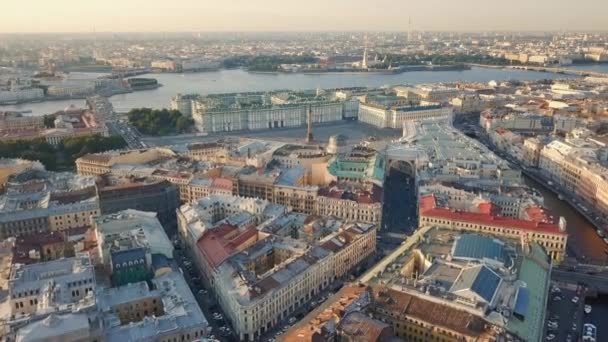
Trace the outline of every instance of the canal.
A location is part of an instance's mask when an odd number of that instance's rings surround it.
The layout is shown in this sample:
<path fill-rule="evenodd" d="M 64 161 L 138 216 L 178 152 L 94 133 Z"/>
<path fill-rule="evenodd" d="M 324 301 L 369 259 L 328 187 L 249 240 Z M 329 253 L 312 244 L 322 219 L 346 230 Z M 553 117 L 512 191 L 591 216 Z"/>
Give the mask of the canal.
<path fill-rule="evenodd" d="M 568 256 L 580 258 L 585 258 L 587 262 L 593 261 L 601 263 L 606 261 L 606 251 L 608 247 L 596 233 L 595 227 L 566 202 L 559 199 L 557 195 L 538 182 L 524 175 L 524 180 L 527 185 L 539 191 L 544 196 L 544 205 L 556 215 L 562 216 L 567 220 L 568 243 Z"/>

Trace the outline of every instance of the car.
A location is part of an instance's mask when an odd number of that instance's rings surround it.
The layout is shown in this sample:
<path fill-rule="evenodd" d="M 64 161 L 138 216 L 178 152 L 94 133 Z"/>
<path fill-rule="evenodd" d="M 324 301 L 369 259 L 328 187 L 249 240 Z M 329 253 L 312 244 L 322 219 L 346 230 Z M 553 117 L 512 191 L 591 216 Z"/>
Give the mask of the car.
<path fill-rule="evenodd" d="M 549 324 L 553 324 L 557 325 L 559 323 L 557 321 L 553 320 L 549 320 L 548 322 Z"/>
<path fill-rule="evenodd" d="M 578 296 L 574 296 L 571 301 L 573 302 L 571 303 L 577 304 L 579 300 L 579 297 Z"/>
<path fill-rule="evenodd" d="M 572 330 L 575 331 L 577 330 L 577 325 L 578 324 L 574 323 L 572 325 Z"/>
<path fill-rule="evenodd" d="M 296 322 L 296 318 L 295 317 L 291 317 L 290 319 L 289 317 L 288 323 L 291 324 L 295 323 Z"/>
<path fill-rule="evenodd" d="M 559 327 L 558 326 L 557 324 L 548 324 L 547 327 L 548 325 L 549 330 L 555 330 Z"/>
<path fill-rule="evenodd" d="M 553 297 L 554 302 L 555 301 L 559 301 L 563 299 L 559 296 L 557 296 Z"/>
<path fill-rule="evenodd" d="M 547 340 L 550 341 L 555 339 L 556 335 L 554 334 L 548 334 L 546 337 Z"/>
<path fill-rule="evenodd" d="M 568 334 L 566 338 L 566 342 L 572 342 L 573 340 L 573 339 L 571 334 Z"/>

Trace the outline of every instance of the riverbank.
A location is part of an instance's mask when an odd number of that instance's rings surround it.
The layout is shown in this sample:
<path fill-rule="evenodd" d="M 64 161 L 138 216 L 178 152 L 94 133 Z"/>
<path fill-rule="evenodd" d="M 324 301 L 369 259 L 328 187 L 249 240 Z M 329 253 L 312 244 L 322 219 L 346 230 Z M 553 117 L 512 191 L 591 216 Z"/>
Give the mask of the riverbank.
<path fill-rule="evenodd" d="M 127 112 L 131 109 L 144 107 L 157 108 L 165 108 L 169 106 L 172 97 L 179 93 L 184 94 L 211 94 L 256 91 L 270 91 L 280 89 L 303 90 L 320 88 L 325 89 L 356 87 L 381 87 L 389 85 L 418 84 L 459 82 L 484 82 L 515 79 L 522 80 L 559 79 L 572 78 L 565 75 L 559 75 L 519 70 L 501 70 L 481 68 L 473 68 L 469 70 L 458 70 L 437 72 L 415 71 L 397 74 L 377 74 L 369 73 L 339 74 L 254 74 L 241 69 L 232 69 L 213 72 L 178 74 L 150 74 L 146 77 L 156 78 L 163 86 L 156 89 L 112 96 L 110 100 L 116 111 Z M 72 100 L 66 100 L 31 104 L 0 106 L 0 111 L 7 110 L 32 110 L 33 115 L 42 115 L 52 113 L 62 109 L 72 104 L 82 106 L 84 101 Z M 88 77 L 93 79 L 102 75 L 94 74 Z M 82 80 L 87 75 L 75 75 Z"/>
<path fill-rule="evenodd" d="M 520 162 L 504 152 L 497 149 L 490 141 L 483 137 L 477 139 L 491 150 L 511 164 L 511 167 L 521 170 L 527 185 L 541 192 L 544 199 L 544 205 L 554 213 L 565 218 L 567 223 L 566 229 L 568 233 L 567 253 L 571 257 L 577 258 L 577 262 L 589 264 L 595 264 L 599 265 L 605 262 L 607 246 L 601 238 L 597 235 L 596 230 L 603 229 L 603 225 L 599 220 L 603 215 L 596 213 L 588 209 L 592 207 L 583 200 L 572 194 L 564 192 L 560 187 L 533 170 L 529 168 L 520 166 Z M 587 207 L 587 212 L 583 209 Z"/>
<path fill-rule="evenodd" d="M 397 67 L 389 69 L 374 69 L 370 68 L 366 69 L 358 69 L 354 68 L 348 69 L 322 69 L 318 70 L 310 69 L 298 70 L 290 71 L 286 70 L 268 71 L 245 70 L 250 73 L 261 74 L 298 74 L 311 75 L 334 74 L 370 74 L 391 75 L 409 72 L 442 71 L 454 71 L 471 70 L 470 66 L 463 64 L 459 65 L 410 65 Z"/>
<path fill-rule="evenodd" d="M 468 64 L 469 66 L 474 67 L 491 69 L 510 70 L 520 70 L 540 72 L 545 72 L 549 73 L 585 77 L 585 76 L 602 77 L 608 77 L 608 71 L 594 71 L 592 67 L 597 65 L 598 66 L 606 65 L 608 69 L 608 64 L 599 63 L 597 64 L 589 64 L 571 65 L 564 67 L 555 67 L 547 66 L 549 67 L 529 65 L 496 65 L 474 64 Z"/>

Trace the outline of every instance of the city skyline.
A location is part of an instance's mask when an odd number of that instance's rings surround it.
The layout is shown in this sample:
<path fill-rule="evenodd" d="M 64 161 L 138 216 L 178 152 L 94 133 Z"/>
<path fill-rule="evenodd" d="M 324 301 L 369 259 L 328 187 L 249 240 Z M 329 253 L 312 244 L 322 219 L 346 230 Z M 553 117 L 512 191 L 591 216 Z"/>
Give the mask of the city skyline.
<path fill-rule="evenodd" d="M 240 0 L 224 3 L 198 2 L 191 0 L 182 0 L 170 2 L 132 0 L 125 2 L 111 0 L 93 3 L 70 0 L 60 0 L 53 2 L 52 6 L 41 0 L 33 0 L 31 6 L 23 6 L 19 3 L 5 3 L 3 11 L 6 16 L 0 20 L 0 33 L 83 32 L 167 32 L 202 31 L 346 31 L 354 30 L 393 31 L 419 30 L 442 31 L 548 31 L 573 30 L 600 31 L 608 29 L 601 15 L 608 10 L 608 3 L 596 0 L 579 3 L 543 0 L 532 2 L 518 0 L 507 2 L 472 0 L 446 3 L 438 0 L 419 2 L 384 0 L 372 4 L 358 0 L 350 1 L 338 0 L 327 3 L 317 0 L 312 0 L 304 6 L 291 1 L 264 0 L 253 3 Z M 411 27 L 408 19 L 412 19 Z"/>

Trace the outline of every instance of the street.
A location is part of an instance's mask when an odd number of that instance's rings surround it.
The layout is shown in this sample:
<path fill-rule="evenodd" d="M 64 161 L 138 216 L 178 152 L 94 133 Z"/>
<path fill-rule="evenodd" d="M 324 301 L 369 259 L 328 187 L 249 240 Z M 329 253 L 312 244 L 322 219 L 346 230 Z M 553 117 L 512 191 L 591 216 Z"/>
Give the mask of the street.
<path fill-rule="evenodd" d="M 189 258 L 182 249 L 175 248 L 175 259 L 182 271 L 184 277 L 196 299 L 203 313 L 207 319 L 211 330 L 208 338 L 216 339 L 222 342 L 228 342 L 237 341 L 229 322 L 221 310 L 221 308 L 217 303 L 213 294 L 203 283 L 197 271 Z"/>
<path fill-rule="evenodd" d="M 142 137 L 135 127 L 129 124 L 125 121 L 117 120 L 109 120 L 105 122 L 111 135 L 115 135 L 122 136 L 125 141 L 128 145 L 128 147 L 133 149 L 144 148 L 148 146 L 142 141 Z"/>
<path fill-rule="evenodd" d="M 408 235 L 418 227 L 417 216 L 417 196 L 414 178 L 396 169 L 391 169 L 385 178 L 384 191 L 384 198 L 382 231 Z"/>
<path fill-rule="evenodd" d="M 546 340 L 552 340 L 562 342 L 570 342 L 577 341 L 584 323 L 584 310 L 583 312 L 585 294 L 585 290 L 583 286 L 566 287 L 553 284 L 550 291 L 546 317 L 545 332 Z"/>

